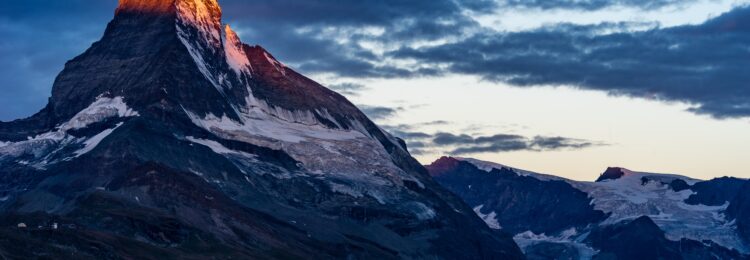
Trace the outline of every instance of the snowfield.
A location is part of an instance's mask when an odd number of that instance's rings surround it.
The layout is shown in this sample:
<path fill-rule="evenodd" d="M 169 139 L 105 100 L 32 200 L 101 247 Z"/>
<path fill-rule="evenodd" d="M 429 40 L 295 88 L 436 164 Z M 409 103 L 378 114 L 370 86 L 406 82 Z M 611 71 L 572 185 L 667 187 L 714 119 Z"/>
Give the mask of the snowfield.
<path fill-rule="evenodd" d="M 728 203 L 721 206 L 689 205 L 684 202 L 693 192 L 692 190 L 674 191 L 668 185 L 672 180 L 680 179 L 691 185 L 701 181 L 679 175 L 637 172 L 623 169 L 624 175 L 618 179 L 595 182 L 575 181 L 549 175 L 520 170 L 515 171 L 520 175 L 529 176 L 543 180 L 561 180 L 567 182 L 576 188 L 589 194 L 595 209 L 611 214 L 601 225 L 607 225 L 632 220 L 641 216 L 648 216 L 665 232 L 668 239 L 676 241 L 685 238 L 692 239 L 697 241 L 710 240 L 722 246 L 746 253 L 750 252 L 738 233 L 735 223 L 726 219 L 723 213 L 728 208 Z M 534 234 L 530 232 L 516 234 L 514 239 L 522 248 L 542 241 L 558 243 L 568 243 L 574 245 L 582 241 L 584 234 L 565 235 L 553 234 Z M 488 172 L 495 168 L 514 168 L 499 164 L 472 159 L 459 159 L 471 163 L 479 168 Z M 496 220 L 480 212 L 481 204 L 474 211 L 491 227 L 499 226 Z M 644 182 L 644 178 L 649 181 Z"/>

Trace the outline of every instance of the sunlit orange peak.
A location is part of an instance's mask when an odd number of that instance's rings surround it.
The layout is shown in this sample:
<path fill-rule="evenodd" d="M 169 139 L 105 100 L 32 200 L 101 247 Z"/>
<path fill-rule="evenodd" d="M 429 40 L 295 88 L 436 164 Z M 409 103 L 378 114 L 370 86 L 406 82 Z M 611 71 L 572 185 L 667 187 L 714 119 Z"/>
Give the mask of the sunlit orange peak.
<path fill-rule="evenodd" d="M 207 7 L 220 13 L 220 8 L 216 0 L 119 0 L 119 5 L 116 12 L 119 13 L 125 11 L 134 11 L 152 13 L 166 13 L 172 11 L 177 4 L 180 3 L 188 4 L 188 6 L 196 6 Z M 207 11 L 203 10 L 199 9 L 199 11 Z"/>
<path fill-rule="evenodd" d="M 145 12 L 162 13 L 167 12 L 174 7 L 176 1 L 180 0 L 119 0 L 119 5 L 117 9 L 117 13 L 125 11 L 138 11 Z"/>

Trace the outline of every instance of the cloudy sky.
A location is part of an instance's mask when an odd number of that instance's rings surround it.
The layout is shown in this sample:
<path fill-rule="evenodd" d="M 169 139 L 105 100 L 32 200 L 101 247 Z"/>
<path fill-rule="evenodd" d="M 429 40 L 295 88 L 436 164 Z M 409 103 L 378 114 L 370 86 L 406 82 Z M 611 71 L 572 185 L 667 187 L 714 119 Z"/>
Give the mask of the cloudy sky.
<path fill-rule="evenodd" d="M 518 167 L 583 180 L 592 180 L 609 165 L 644 171 L 678 173 L 699 178 L 729 175 L 750 178 L 750 39 L 750 0 L 416 0 L 348 1 L 326 0 L 221 0 L 226 22 L 231 24 L 246 43 L 263 45 L 281 61 L 347 96 L 382 126 L 408 141 L 412 153 L 425 164 L 442 155 L 474 157 Z M 43 107 L 49 95 L 53 79 L 65 63 L 100 37 L 117 4 L 116 0 L 6 0 L 0 3 L 0 102 L 0 120 L 6 121 L 31 115 Z"/>

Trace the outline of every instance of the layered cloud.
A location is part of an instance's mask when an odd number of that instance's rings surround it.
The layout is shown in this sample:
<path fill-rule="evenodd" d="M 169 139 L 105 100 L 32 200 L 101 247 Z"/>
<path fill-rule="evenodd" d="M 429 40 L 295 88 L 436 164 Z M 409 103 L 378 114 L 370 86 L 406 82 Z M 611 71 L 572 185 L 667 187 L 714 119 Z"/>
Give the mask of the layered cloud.
<path fill-rule="evenodd" d="M 696 1 L 692 0 L 501 0 L 496 3 L 503 7 L 514 7 L 533 8 L 546 10 L 553 9 L 576 9 L 592 11 L 612 7 L 633 7 L 645 10 L 658 9 L 666 6 L 685 5 Z"/>
<path fill-rule="evenodd" d="M 700 24 L 663 28 L 655 26 L 647 30 L 633 30 L 628 23 L 576 25 L 560 23 L 526 31 L 512 32 L 483 27 L 475 18 L 480 15 L 489 15 L 500 8 L 557 9 L 587 11 L 623 7 L 649 10 L 690 4 L 695 1 L 658 0 L 654 1 L 634 0 L 556 0 L 548 1 L 484 0 L 347 1 L 321 0 L 300 1 L 220 0 L 227 20 L 237 28 L 244 41 L 264 45 L 280 59 L 305 73 L 317 73 L 350 78 L 403 78 L 459 74 L 474 75 L 487 80 L 509 83 L 516 86 L 566 86 L 603 91 L 613 94 L 693 104 L 692 112 L 723 118 L 750 116 L 750 89 L 747 85 L 750 75 L 744 72 L 750 60 L 750 51 L 746 45 L 750 40 L 750 8 L 742 6 Z M 0 67 L 0 91 L 8 94 L 0 96 L 0 101 L 6 104 L 0 116 L 3 120 L 29 115 L 44 104 L 53 80 L 66 61 L 82 51 L 98 38 L 112 14 L 116 1 L 83 0 L 57 1 L 29 0 L 3 1 L 0 11 L 0 31 L 6 38 L 0 46 Z M 338 88 L 355 94 L 358 86 L 354 84 Z"/>
<path fill-rule="evenodd" d="M 480 135 L 474 136 L 466 134 L 455 134 L 443 132 L 439 132 L 434 134 L 429 134 L 418 132 L 396 132 L 395 134 L 408 141 L 412 151 L 419 153 L 423 153 L 429 150 L 441 153 L 447 153 L 455 155 L 525 151 L 532 151 L 537 152 L 546 151 L 575 150 L 599 146 L 605 146 L 605 143 L 579 139 L 554 136 L 536 136 L 530 137 L 514 134 L 508 134 L 500 133 L 492 135 Z"/>
<path fill-rule="evenodd" d="M 750 73 L 745 72 L 750 64 L 750 50 L 747 45 L 750 40 L 750 8 L 742 7 L 699 25 L 692 25 L 667 28 L 657 28 L 645 31 L 602 34 L 598 32 L 609 27 L 621 26 L 614 24 L 588 25 L 557 25 L 530 31 L 503 34 L 491 33 L 481 33 L 458 42 L 422 48 L 403 48 L 390 53 L 391 57 L 417 60 L 423 63 L 446 64 L 445 72 L 477 75 L 489 80 L 507 82 L 517 86 L 561 85 L 578 87 L 637 97 L 686 102 L 695 105 L 691 111 L 720 118 L 750 116 Z"/>

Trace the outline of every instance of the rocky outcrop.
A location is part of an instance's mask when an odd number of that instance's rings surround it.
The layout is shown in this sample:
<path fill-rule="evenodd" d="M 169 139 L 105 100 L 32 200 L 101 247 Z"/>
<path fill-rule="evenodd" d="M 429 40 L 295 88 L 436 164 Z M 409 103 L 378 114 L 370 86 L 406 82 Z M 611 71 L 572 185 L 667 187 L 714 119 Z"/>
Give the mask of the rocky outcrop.
<path fill-rule="evenodd" d="M 727 177 L 722 177 L 700 182 L 694 184 L 689 188 L 694 192 L 685 202 L 692 205 L 696 205 L 700 204 L 702 205 L 717 206 L 722 205 L 728 202 L 744 190 L 742 188 L 746 183 L 747 181 L 742 179 Z"/>
<path fill-rule="evenodd" d="M 729 206 L 726 212 L 729 218 L 735 220 L 737 227 L 738 231 L 746 243 L 750 243 L 750 181 L 745 180 L 743 185 L 739 190 L 735 197 L 729 202 Z"/>
<path fill-rule="evenodd" d="M 600 176 L 596 181 L 597 182 L 601 182 L 607 180 L 615 180 L 620 178 L 626 175 L 627 171 L 625 169 L 617 167 L 608 167 Z"/>

